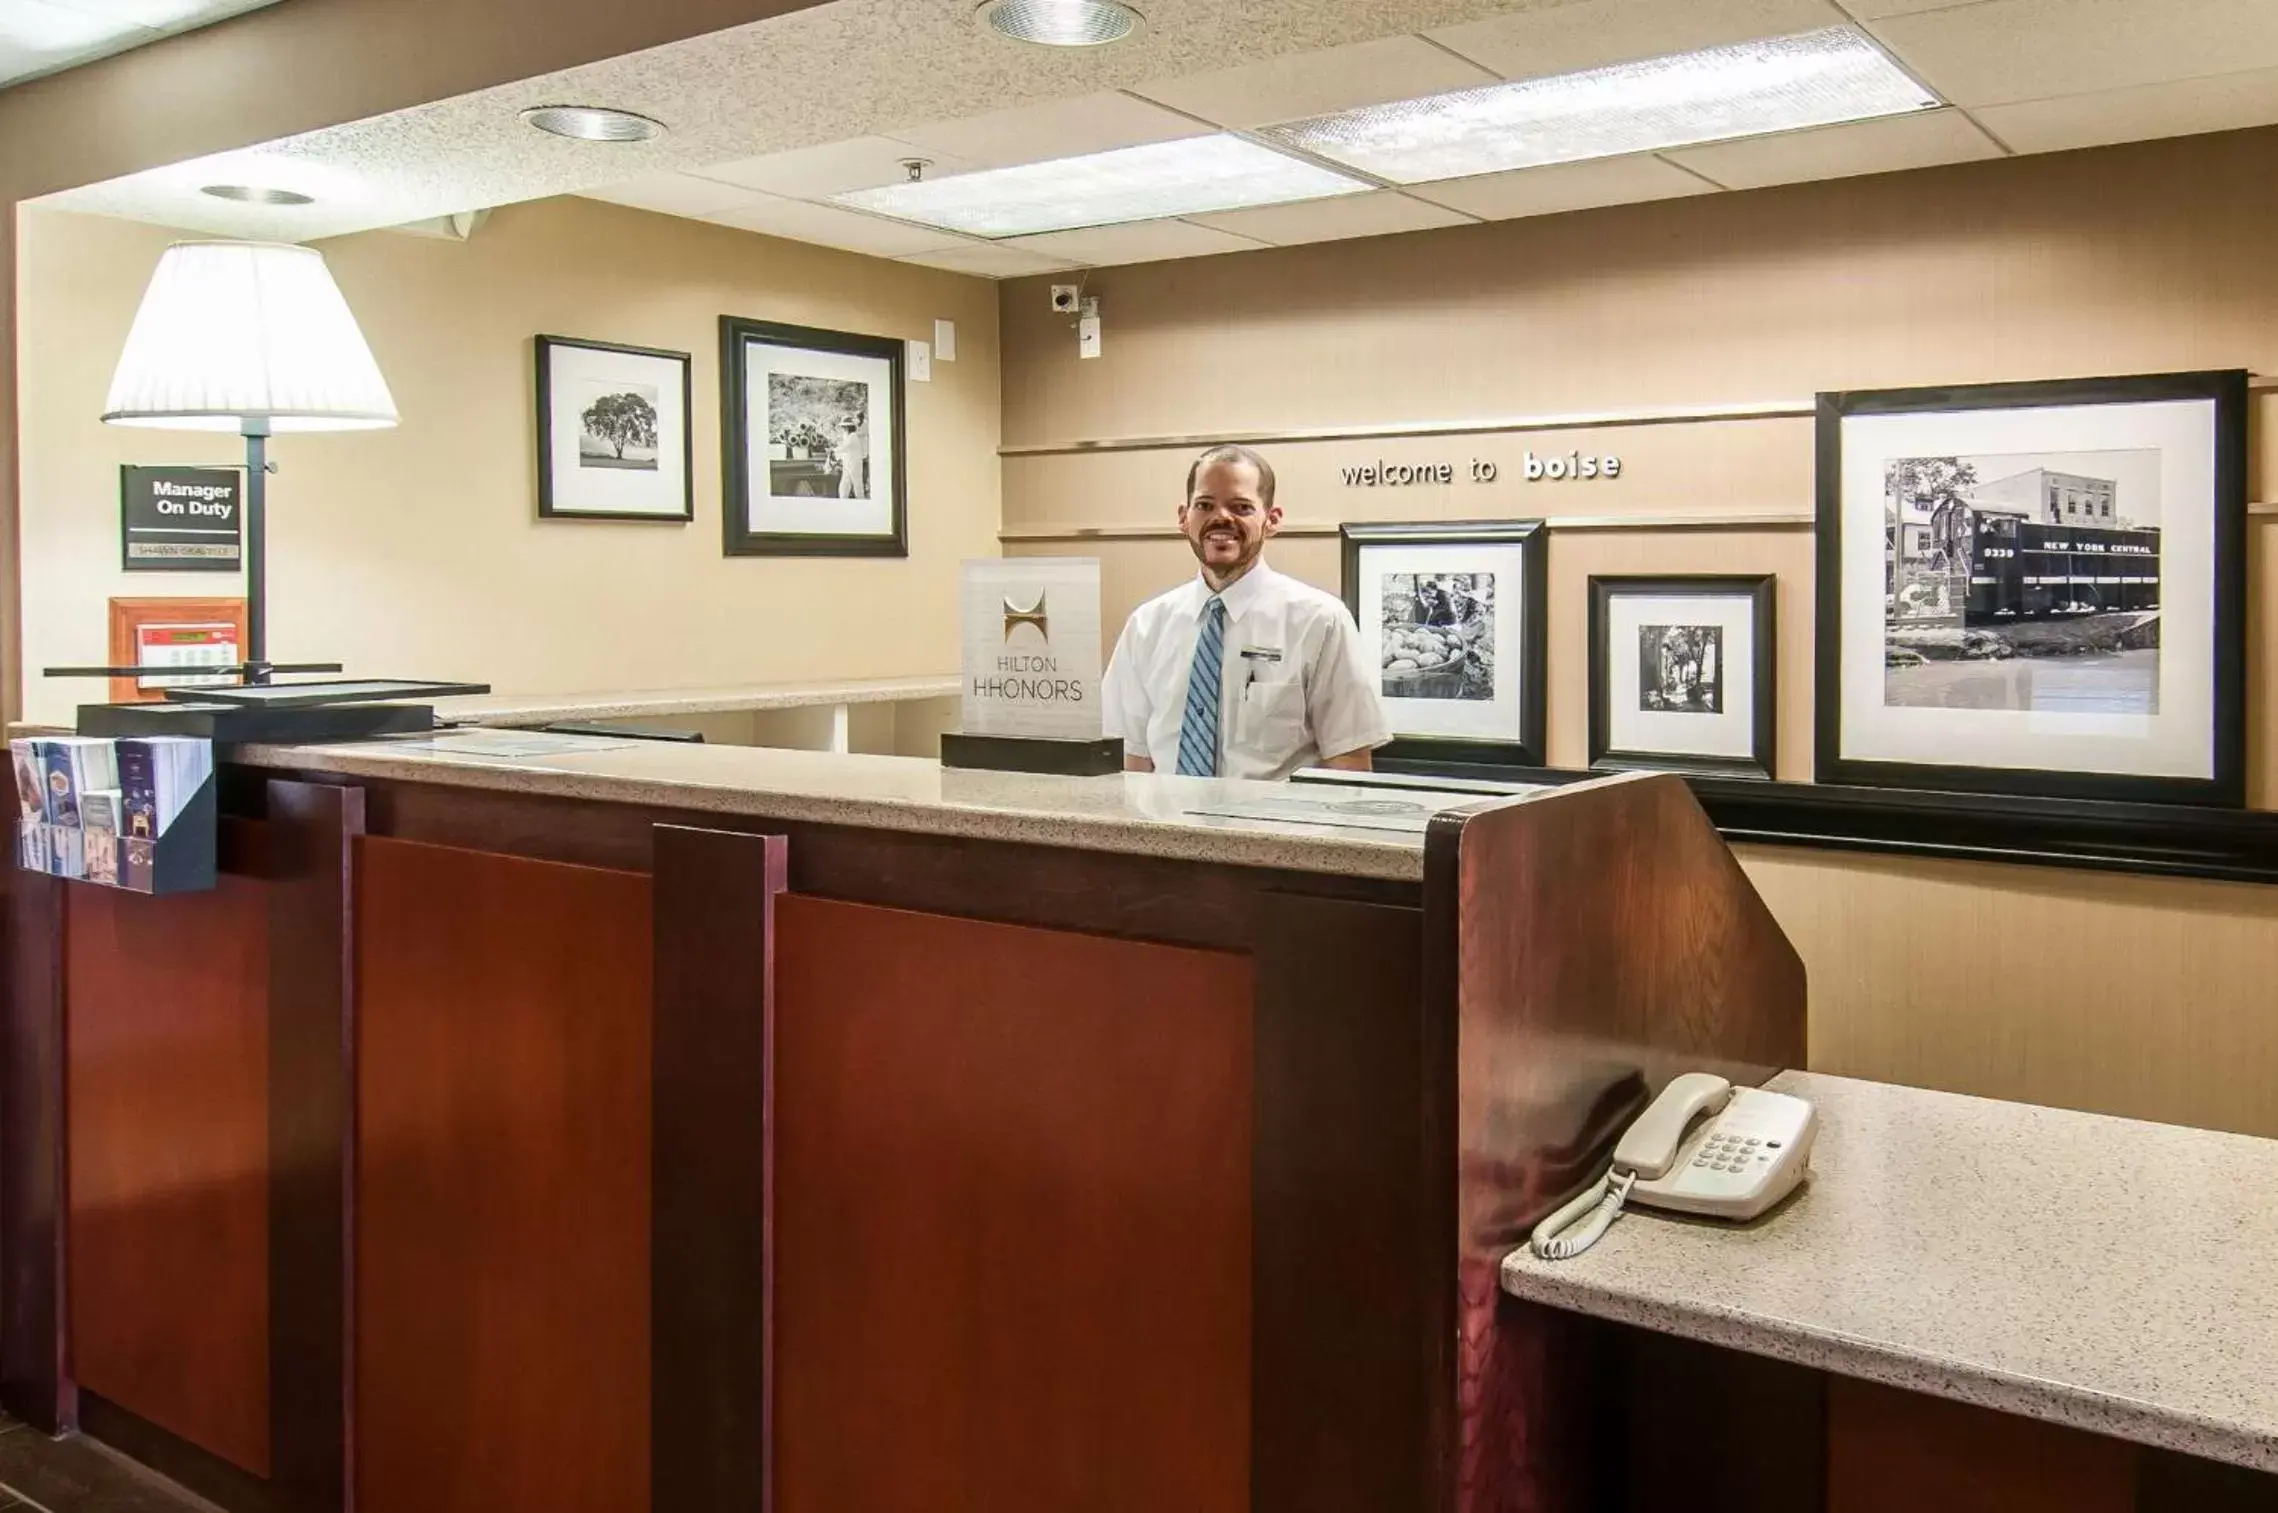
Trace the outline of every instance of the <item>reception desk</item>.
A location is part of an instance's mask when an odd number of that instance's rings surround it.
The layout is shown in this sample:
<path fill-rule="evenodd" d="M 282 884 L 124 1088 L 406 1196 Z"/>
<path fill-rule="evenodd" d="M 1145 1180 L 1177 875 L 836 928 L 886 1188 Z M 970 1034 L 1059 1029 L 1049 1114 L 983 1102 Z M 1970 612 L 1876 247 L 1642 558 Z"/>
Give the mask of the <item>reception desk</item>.
<path fill-rule="evenodd" d="M 1528 1225 L 1582 1179 L 1654 1089 L 1692 1066 L 1755 1082 L 1804 1058 L 1803 968 L 1680 779 L 1637 774 L 1497 799 L 1342 793 L 1143 775 L 1071 780 L 952 771 L 912 758 L 554 738 L 527 748 L 482 732 L 356 746 L 236 750 L 222 768 L 222 882 L 213 892 L 150 900 L 19 872 L 7 891 L 8 994 L 0 1107 L 1 1399 L 42 1428 L 75 1425 L 235 1509 L 488 1513 L 624 1510 L 1552 1510 L 1586 1505 L 1591 1405 L 1559 1384 L 1600 1346 L 1595 1321 L 1506 1297 L 1497 1268 Z"/>

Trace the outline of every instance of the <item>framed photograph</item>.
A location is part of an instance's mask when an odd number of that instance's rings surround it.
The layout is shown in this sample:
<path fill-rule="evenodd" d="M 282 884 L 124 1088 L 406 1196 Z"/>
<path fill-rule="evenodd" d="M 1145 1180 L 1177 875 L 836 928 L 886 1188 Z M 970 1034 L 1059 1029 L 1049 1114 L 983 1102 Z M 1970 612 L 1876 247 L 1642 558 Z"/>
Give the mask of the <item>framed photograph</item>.
<path fill-rule="evenodd" d="M 897 339 L 723 317 L 721 321 L 723 422 L 724 548 L 727 555 L 906 556 L 904 377 L 905 344 Z"/>
<path fill-rule="evenodd" d="M 540 518 L 687 522 L 693 519 L 692 441 L 689 422 L 692 394 L 690 354 L 541 335 L 535 339 L 539 504 Z"/>
<path fill-rule="evenodd" d="M 2223 371 L 1819 395 L 1816 777 L 1823 782 L 2228 806 L 2244 804 L 2245 372 Z"/>
<path fill-rule="evenodd" d="M 1673 577 L 1596 577 L 1589 578 L 1589 759 L 1591 767 L 1612 770 L 1644 768 L 1770 779 L 1774 774 L 1776 702 L 1775 579 L 1771 576 L 1702 575 Z"/>
<path fill-rule="evenodd" d="M 1379 757 L 1510 766 L 1541 766 L 1545 741 L 1547 539 L 1540 521 L 1350 524 L 1342 529 L 1342 593 L 1358 624 L 1368 664 L 1379 670 L 1380 690 L 1396 739 Z"/>

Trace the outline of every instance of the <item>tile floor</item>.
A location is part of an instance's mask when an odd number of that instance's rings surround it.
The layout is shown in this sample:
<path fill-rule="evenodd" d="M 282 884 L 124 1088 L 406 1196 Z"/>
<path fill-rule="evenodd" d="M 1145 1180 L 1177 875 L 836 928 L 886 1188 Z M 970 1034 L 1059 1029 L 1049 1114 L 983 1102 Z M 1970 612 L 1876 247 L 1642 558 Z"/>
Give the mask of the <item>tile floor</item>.
<path fill-rule="evenodd" d="M 213 1506 L 133 1465 L 92 1442 L 75 1437 L 57 1441 L 0 1414 L 0 1513 L 215 1513 Z"/>

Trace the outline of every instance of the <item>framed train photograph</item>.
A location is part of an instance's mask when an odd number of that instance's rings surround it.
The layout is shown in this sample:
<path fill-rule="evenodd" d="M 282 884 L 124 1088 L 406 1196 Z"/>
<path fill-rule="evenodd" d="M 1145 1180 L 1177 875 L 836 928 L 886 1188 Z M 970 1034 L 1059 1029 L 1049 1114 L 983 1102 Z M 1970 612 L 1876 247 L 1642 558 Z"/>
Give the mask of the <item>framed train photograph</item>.
<path fill-rule="evenodd" d="M 2244 804 L 2245 372 L 2212 372 L 1820 394 L 1817 409 L 1818 574 L 1816 775 L 1819 782 L 2230 806 Z"/>
<path fill-rule="evenodd" d="M 1376 674 L 1395 740 L 1378 758 L 1499 766 L 1541 766 L 1545 743 L 1547 537 L 1539 520 L 1357 524 L 1342 527 L 1342 591 L 1360 629 L 1364 658 Z"/>

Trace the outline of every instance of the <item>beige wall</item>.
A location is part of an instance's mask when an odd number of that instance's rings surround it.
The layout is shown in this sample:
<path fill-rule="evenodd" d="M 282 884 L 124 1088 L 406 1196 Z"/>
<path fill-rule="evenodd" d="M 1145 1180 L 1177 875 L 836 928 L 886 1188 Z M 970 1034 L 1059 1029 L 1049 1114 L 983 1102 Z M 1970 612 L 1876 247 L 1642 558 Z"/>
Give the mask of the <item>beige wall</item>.
<path fill-rule="evenodd" d="M 323 245 L 397 398 L 403 424 L 393 431 L 279 438 L 271 498 L 271 653 L 281 660 L 343 660 L 352 673 L 482 678 L 508 693 L 953 672 L 956 562 L 995 551 L 999 393 L 994 290 L 985 282 L 577 199 L 502 209 L 466 244 L 381 232 Z M 51 719 L 102 693 L 99 685 L 39 678 L 42 666 L 104 661 L 108 596 L 220 593 L 231 577 L 118 571 L 117 466 L 122 462 L 230 462 L 243 455 L 235 438 L 107 427 L 97 421 L 112 365 L 167 232 L 135 224 L 26 208 L 21 246 L 24 611 L 27 714 Z M 958 323 L 958 359 L 907 385 L 910 548 L 907 561 L 722 557 L 716 318 L 724 314 L 927 339 L 938 316 Z M 691 524 L 537 520 L 531 338 L 538 332 L 676 349 L 693 353 L 696 520 Z"/>
<path fill-rule="evenodd" d="M 816 0 L 650 0 L 634 6 L 611 0 L 482 0 L 481 4 L 413 5 L 400 0 L 293 0 L 0 92 L 0 276 L 0 572 L 0 713 L 13 718 L 21 708 L 20 572 L 16 394 L 16 203 L 32 196 L 428 102 L 805 8 Z"/>
<path fill-rule="evenodd" d="M 1089 281 L 1105 315 L 1104 357 L 1079 363 L 1068 323 L 1050 314 L 1043 279 L 1004 288 L 1006 548 L 1013 553 L 1091 551 L 1103 557 L 1109 623 L 1192 568 L 1169 526 L 1187 453 L 1182 447 L 1025 454 L 1020 449 L 1134 438 L 1807 400 L 1818 390 L 2226 366 L 2278 373 L 2277 129 L 1620 208 L 1511 223 L 1099 271 Z M 1813 970 L 1813 1064 L 1848 1073 L 2278 1134 L 2278 889 L 1754 847 L 1744 859 Z M 1790 417 L 1383 440 L 1269 442 L 1296 533 L 1275 552 L 1282 567 L 1334 590 L 1339 520 L 1547 516 L 1572 522 L 1551 544 L 1549 756 L 1559 766 L 1586 760 L 1585 582 L 1593 572 L 1773 572 L 1779 577 L 1781 776 L 1810 775 L 1812 423 Z M 2278 518 L 2253 524 L 2249 755 L 2254 803 L 2278 806 L 2278 664 L 2268 630 L 2278 579 L 2265 569 Z M 1510 464 L 1527 449 L 1621 454 L 1620 481 L 1523 484 Z M 1459 481 L 1446 487 L 1353 489 L 1336 481 L 1342 464 L 1374 458 L 1455 463 Z M 2278 397 L 2256 397 L 2252 497 L 2278 491 Z M 1497 484 L 1468 482 L 1471 457 L 1500 462 Z"/>

